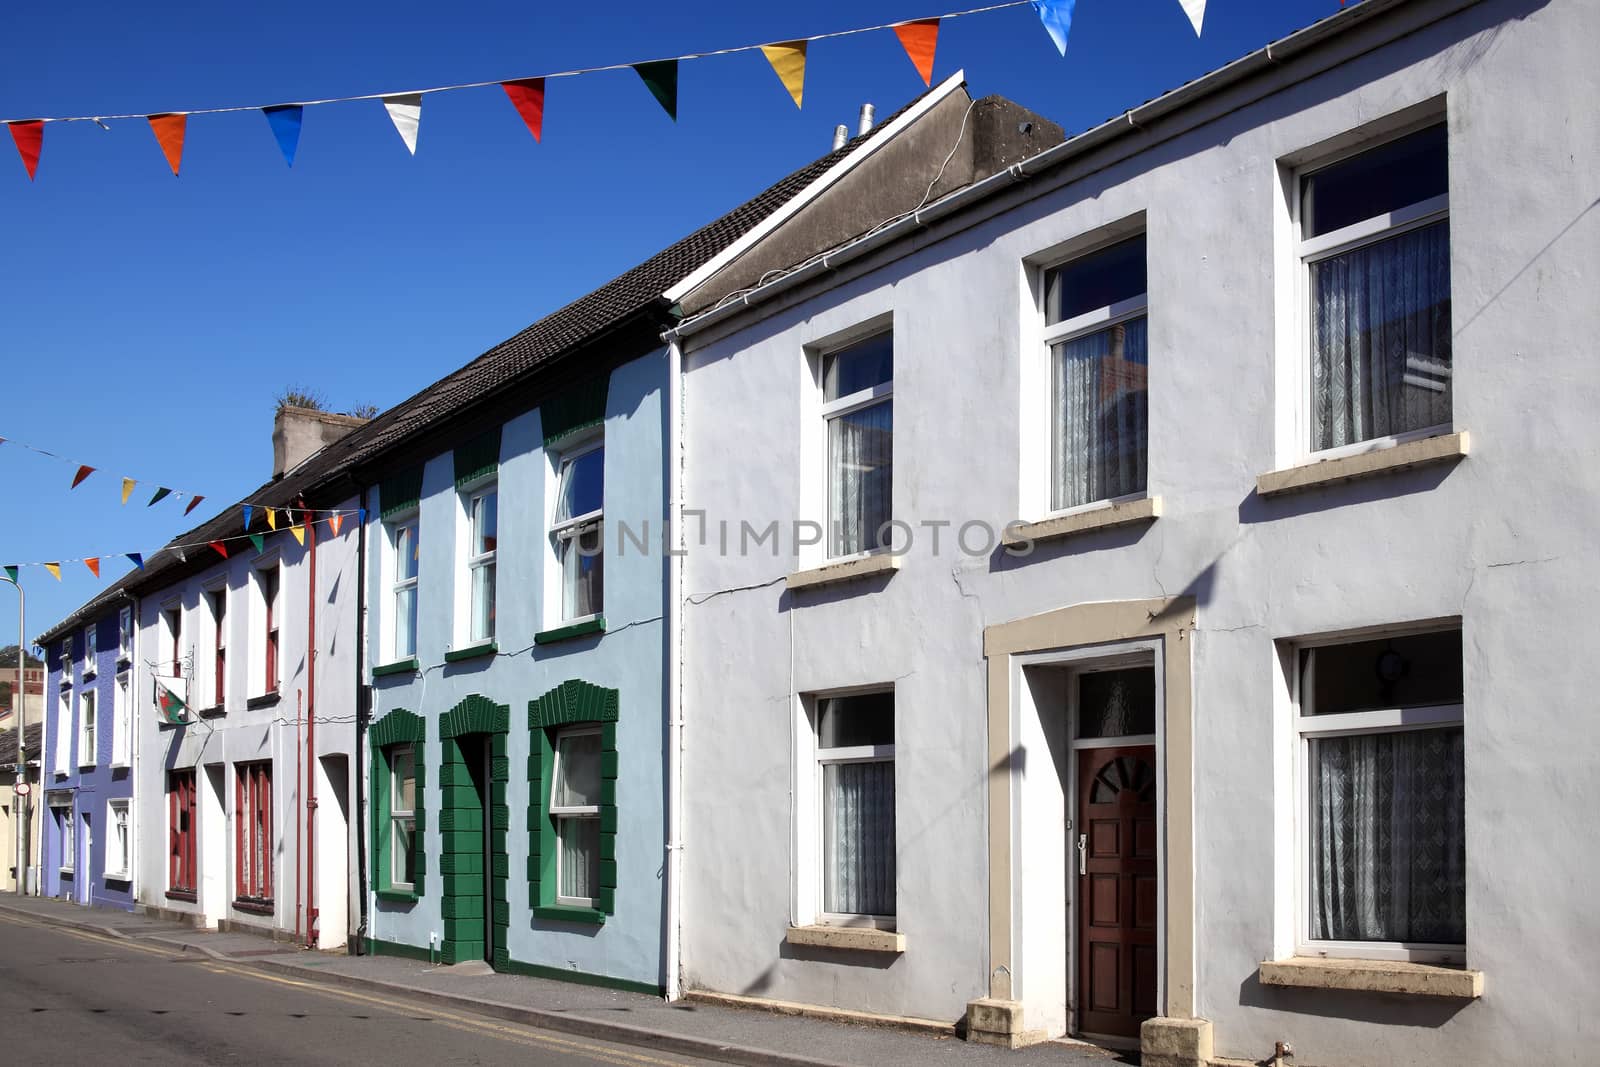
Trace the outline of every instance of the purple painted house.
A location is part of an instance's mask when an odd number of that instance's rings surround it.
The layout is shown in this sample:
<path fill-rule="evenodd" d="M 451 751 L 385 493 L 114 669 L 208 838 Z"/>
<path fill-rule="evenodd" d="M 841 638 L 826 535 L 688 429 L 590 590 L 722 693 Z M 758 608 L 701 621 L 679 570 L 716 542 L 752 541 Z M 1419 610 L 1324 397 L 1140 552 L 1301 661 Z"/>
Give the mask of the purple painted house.
<path fill-rule="evenodd" d="M 136 602 L 118 590 L 95 599 L 37 639 L 46 652 L 48 672 L 46 679 L 41 800 L 36 812 L 43 821 L 41 854 L 43 894 L 94 906 L 133 910 L 135 897 L 134 810 L 132 802 L 135 735 L 132 723 Z"/>

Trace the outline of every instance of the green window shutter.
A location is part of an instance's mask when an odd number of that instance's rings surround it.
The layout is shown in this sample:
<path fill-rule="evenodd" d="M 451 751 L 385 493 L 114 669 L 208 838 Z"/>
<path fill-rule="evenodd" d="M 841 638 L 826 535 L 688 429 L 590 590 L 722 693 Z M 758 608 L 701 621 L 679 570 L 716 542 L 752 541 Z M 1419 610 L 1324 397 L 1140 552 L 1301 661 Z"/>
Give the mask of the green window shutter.
<path fill-rule="evenodd" d="M 386 519 L 417 507 L 420 500 L 423 470 L 420 466 L 411 469 L 394 473 L 380 481 L 379 489 L 380 517 Z"/>
<path fill-rule="evenodd" d="M 456 483 L 458 488 L 481 477 L 493 474 L 498 467 L 501 444 L 501 427 L 496 427 L 461 445 L 454 451 L 454 463 Z"/>
<path fill-rule="evenodd" d="M 601 424 L 604 418 L 610 376 L 604 375 L 577 385 L 545 401 L 540 408 L 544 445 L 549 446 L 564 436 Z"/>

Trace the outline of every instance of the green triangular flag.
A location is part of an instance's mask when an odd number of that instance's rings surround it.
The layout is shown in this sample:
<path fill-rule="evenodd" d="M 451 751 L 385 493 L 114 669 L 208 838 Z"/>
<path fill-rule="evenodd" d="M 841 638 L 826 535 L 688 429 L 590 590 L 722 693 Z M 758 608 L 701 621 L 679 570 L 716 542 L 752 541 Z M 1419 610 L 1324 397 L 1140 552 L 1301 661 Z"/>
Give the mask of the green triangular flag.
<path fill-rule="evenodd" d="M 10 582 L 14 584 L 18 584 L 19 566 L 15 565 L 8 565 L 3 568 Z"/>
<path fill-rule="evenodd" d="M 674 59 L 632 65 L 651 92 L 672 119 L 676 121 L 676 113 L 678 86 L 678 61 Z"/>
<path fill-rule="evenodd" d="M 186 709 L 186 703 L 164 683 L 158 676 L 155 680 L 156 691 L 155 695 L 158 709 L 164 720 L 169 723 L 180 724 L 185 722 L 184 713 Z"/>
<path fill-rule="evenodd" d="M 159 487 L 147 505 L 152 506 L 170 494 L 172 491 L 165 487 Z"/>
<path fill-rule="evenodd" d="M 257 553 L 264 552 L 264 537 L 260 534 L 250 534 L 249 538 Z"/>

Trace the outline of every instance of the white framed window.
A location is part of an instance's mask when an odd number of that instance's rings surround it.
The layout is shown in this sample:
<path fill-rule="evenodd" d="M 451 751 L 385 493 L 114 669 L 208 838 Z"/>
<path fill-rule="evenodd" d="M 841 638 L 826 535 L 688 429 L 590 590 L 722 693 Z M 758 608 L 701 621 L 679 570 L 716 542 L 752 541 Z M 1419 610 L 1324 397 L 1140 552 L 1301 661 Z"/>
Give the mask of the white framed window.
<path fill-rule="evenodd" d="M 226 586 L 210 590 L 205 594 L 212 616 L 213 649 L 211 679 L 212 683 L 212 705 L 219 708 L 225 706 L 227 687 L 227 649 L 228 645 L 227 616 L 228 599 Z"/>
<path fill-rule="evenodd" d="M 555 824 L 557 843 L 557 904 L 593 907 L 599 895 L 601 768 L 602 737 L 599 728 L 581 727 L 561 731 L 556 737 L 549 811 Z"/>
<path fill-rule="evenodd" d="M 1335 643 L 1301 645 L 1294 650 L 1300 901 L 1297 954 L 1464 963 L 1465 935 L 1465 795 L 1462 646 L 1460 629 L 1428 632 L 1402 632 Z"/>
<path fill-rule="evenodd" d="M 59 692 L 58 709 L 52 738 L 54 753 L 52 764 L 53 773 L 59 776 L 66 776 L 70 770 L 70 746 L 73 735 L 72 730 L 72 706 L 70 689 L 64 688 Z"/>
<path fill-rule="evenodd" d="M 1303 293 L 1306 382 L 1301 440 L 1307 453 L 1321 457 L 1359 451 L 1447 431 L 1452 423 L 1452 359 L 1447 131 L 1441 121 L 1377 145 L 1302 168 L 1293 175 L 1294 237 Z"/>
<path fill-rule="evenodd" d="M 57 794 L 50 797 L 49 805 L 60 845 L 59 869 L 63 873 L 70 874 L 74 872 L 76 852 L 75 814 L 72 796 L 68 794 Z"/>
<path fill-rule="evenodd" d="M 1148 309 L 1145 235 L 1138 234 L 1046 269 L 1043 276 L 1044 340 L 1049 354 L 1051 451 L 1050 506 L 1053 512 L 1146 493 L 1147 484 L 1148 420 Z"/>
<path fill-rule="evenodd" d="M 416 656 L 417 644 L 419 572 L 420 565 L 419 516 L 413 515 L 385 524 L 392 561 L 391 574 L 391 621 L 392 645 L 390 651 L 390 661 L 404 660 Z"/>
<path fill-rule="evenodd" d="M 119 610 L 118 619 L 118 663 L 131 663 L 133 635 L 133 622 L 131 606 L 124 606 Z"/>
<path fill-rule="evenodd" d="M 280 685 L 282 611 L 281 564 L 275 559 L 256 566 L 251 575 L 248 629 L 249 640 L 247 671 L 247 693 L 253 697 L 277 693 Z"/>
<path fill-rule="evenodd" d="M 184 666 L 182 649 L 183 629 L 183 610 L 180 602 L 173 601 L 164 606 L 161 613 L 164 633 L 163 648 L 159 650 L 165 657 L 163 665 L 166 674 L 171 677 L 184 677 Z"/>
<path fill-rule="evenodd" d="M 79 713 L 78 766 L 83 767 L 93 767 L 97 762 L 97 692 L 93 689 L 86 689 L 79 696 Z"/>
<path fill-rule="evenodd" d="M 85 630 L 84 637 L 85 652 L 83 669 L 82 673 L 86 677 L 92 677 L 96 672 L 97 668 L 98 640 L 98 624 L 91 623 Z"/>
<path fill-rule="evenodd" d="M 108 827 L 107 852 L 105 860 L 105 877 L 114 880 L 126 880 L 132 877 L 132 837 L 130 823 L 130 802 L 126 799 L 108 800 Z"/>
<path fill-rule="evenodd" d="M 113 690 L 112 755 L 112 767 L 127 767 L 131 765 L 131 678 L 129 672 L 125 671 L 117 676 Z"/>
<path fill-rule="evenodd" d="M 827 515 L 829 557 L 845 557 L 887 549 L 891 540 L 887 523 L 892 519 L 894 334 L 891 329 L 821 355 L 822 413 L 826 429 Z"/>
<path fill-rule="evenodd" d="M 895 703 L 893 690 L 816 698 L 814 702 L 815 754 L 816 840 L 820 850 L 817 862 L 816 920 L 821 924 L 864 925 L 893 928 L 896 914 L 896 818 L 894 772 Z"/>
<path fill-rule="evenodd" d="M 416 782 L 414 745 L 400 744 L 387 749 L 390 779 L 390 809 L 389 818 L 390 840 L 390 888 L 401 890 L 414 889 L 416 845 L 415 838 Z"/>
<path fill-rule="evenodd" d="M 551 534 L 561 579 L 561 621 L 581 620 L 601 614 L 603 607 L 604 558 L 603 553 L 604 439 L 596 438 L 571 448 L 560 455 L 557 476 L 557 500 L 551 526 Z"/>
<path fill-rule="evenodd" d="M 468 645 L 493 641 L 496 630 L 496 586 L 498 503 L 497 483 L 490 482 L 461 494 L 466 520 L 465 569 L 468 615 L 465 636 Z"/>

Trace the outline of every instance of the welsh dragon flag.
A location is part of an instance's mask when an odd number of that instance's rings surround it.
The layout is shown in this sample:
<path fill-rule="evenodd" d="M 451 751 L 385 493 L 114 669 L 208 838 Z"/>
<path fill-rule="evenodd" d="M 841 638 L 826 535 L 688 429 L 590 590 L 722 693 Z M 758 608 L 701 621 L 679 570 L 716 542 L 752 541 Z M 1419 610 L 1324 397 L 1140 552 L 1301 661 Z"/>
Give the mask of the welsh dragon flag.
<path fill-rule="evenodd" d="M 187 707 L 183 698 L 178 695 L 180 690 L 186 690 L 185 678 L 173 677 L 155 676 L 155 701 L 158 712 L 164 722 L 175 724 L 185 724 Z"/>

